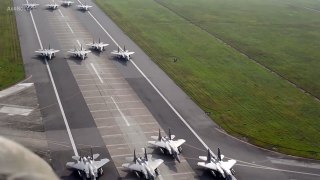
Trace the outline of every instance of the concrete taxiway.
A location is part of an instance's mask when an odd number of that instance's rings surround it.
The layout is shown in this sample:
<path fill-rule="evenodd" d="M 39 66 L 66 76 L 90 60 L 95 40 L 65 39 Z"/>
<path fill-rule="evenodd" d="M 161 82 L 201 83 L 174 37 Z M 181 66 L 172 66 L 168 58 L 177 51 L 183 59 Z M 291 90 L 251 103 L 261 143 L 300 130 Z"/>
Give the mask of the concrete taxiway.
<path fill-rule="evenodd" d="M 86 2 L 94 5 L 89 12 L 78 11 L 75 5 L 80 3 L 76 2 L 72 7 L 59 7 L 59 10 L 50 11 L 41 6 L 31 12 L 26 11 L 16 12 L 16 16 L 22 52 L 27 75 L 31 75 L 36 88 L 52 159 L 52 165 L 57 174 L 64 179 L 72 179 L 78 176 L 65 169 L 65 163 L 71 160 L 71 154 L 88 154 L 91 146 L 95 153 L 100 153 L 102 157 L 107 157 L 113 161 L 104 167 L 105 174 L 100 179 L 132 179 L 134 175 L 123 170 L 120 165 L 125 162 L 125 157 L 131 156 L 134 148 L 141 152 L 140 148 L 148 146 L 146 142 L 151 135 L 156 135 L 159 127 L 165 133 L 170 127 L 177 138 L 184 138 L 187 142 L 183 147 L 182 160 L 181 164 L 174 162 L 171 158 L 161 155 L 158 151 L 148 147 L 148 151 L 155 157 L 164 159 L 165 163 L 160 168 L 162 179 L 212 179 L 211 175 L 196 166 L 199 155 L 205 155 L 207 145 L 214 151 L 218 146 L 226 156 L 237 159 L 238 163 L 235 167 L 237 179 L 320 179 L 319 166 L 318 161 L 310 161 L 286 156 L 257 148 L 226 135 L 162 70 L 157 67 L 143 51 L 131 40 L 91 1 Z M 91 42 L 93 38 L 110 44 L 103 53 L 90 53 L 87 59 L 83 61 L 71 57 L 66 51 L 80 45 Z M 109 53 L 118 46 L 126 45 L 127 49 L 136 52 L 133 57 L 133 61 L 125 62 L 115 58 Z M 52 48 L 61 50 L 53 60 L 47 61 L 33 53 L 42 46 L 47 47 L 50 42 Z M 15 6 L 21 6 L 26 0 L 15 0 Z M 39 4 L 43 5 L 51 1 L 45 0 Z"/>

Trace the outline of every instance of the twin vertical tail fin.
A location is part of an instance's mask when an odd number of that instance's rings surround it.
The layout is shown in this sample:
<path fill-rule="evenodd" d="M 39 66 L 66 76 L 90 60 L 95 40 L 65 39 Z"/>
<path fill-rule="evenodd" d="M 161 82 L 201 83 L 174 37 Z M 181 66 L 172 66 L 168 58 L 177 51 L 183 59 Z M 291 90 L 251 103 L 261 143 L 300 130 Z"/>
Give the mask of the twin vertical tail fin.
<path fill-rule="evenodd" d="M 205 162 L 210 163 L 211 161 L 211 153 L 209 148 L 207 151 L 207 161 Z"/>
<path fill-rule="evenodd" d="M 161 141 L 162 137 L 161 135 L 160 128 L 159 130 L 158 141 Z"/>
<path fill-rule="evenodd" d="M 146 148 L 144 148 L 145 161 L 148 161 L 148 158 Z"/>
<path fill-rule="evenodd" d="M 91 146 L 90 152 L 91 150 L 91 160 L 94 160 L 93 155 L 93 151 Z"/>
<path fill-rule="evenodd" d="M 221 155 L 220 148 L 218 148 L 218 157 L 219 161 L 222 161 Z"/>
<path fill-rule="evenodd" d="M 134 150 L 134 157 L 133 162 L 136 162 L 137 159 L 135 149 Z"/>

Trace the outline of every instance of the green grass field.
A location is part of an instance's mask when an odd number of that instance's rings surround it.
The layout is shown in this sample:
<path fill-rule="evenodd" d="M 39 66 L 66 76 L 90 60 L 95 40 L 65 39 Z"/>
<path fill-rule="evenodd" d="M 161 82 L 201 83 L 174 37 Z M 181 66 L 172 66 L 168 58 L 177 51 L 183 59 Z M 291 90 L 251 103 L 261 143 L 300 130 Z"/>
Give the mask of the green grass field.
<path fill-rule="evenodd" d="M 260 36 L 263 39 L 256 39 L 259 28 L 250 32 L 242 29 L 246 26 L 239 23 L 231 23 L 241 20 L 246 21 L 257 14 L 270 21 L 279 15 L 281 9 L 273 8 L 272 4 L 277 1 L 268 1 L 270 6 L 266 6 L 267 2 L 260 0 L 201 0 L 197 1 L 189 0 L 96 0 L 97 4 L 161 67 L 195 102 L 206 111 L 212 112 L 211 117 L 228 132 L 239 137 L 247 137 L 250 142 L 263 147 L 298 156 L 320 159 L 320 103 L 310 96 L 306 95 L 283 79 L 271 73 L 253 61 L 244 56 L 237 50 L 216 39 L 215 35 L 236 47 L 241 47 L 243 52 L 250 51 L 254 52 L 262 46 L 265 38 L 270 41 L 274 37 L 274 45 L 268 45 L 265 49 L 265 60 L 255 60 L 261 63 L 269 61 L 270 68 L 280 62 L 285 70 L 296 65 L 299 56 L 308 56 L 310 60 L 315 57 L 303 51 L 311 44 L 300 44 L 299 40 L 293 45 L 294 41 L 280 40 L 285 35 L 277 36 L 277 28 L 268 25 L 269 30 L 262 29 Z M 284 48 L 289 55 L 279 57 L 275 63 L 272 55 L 269 60 L 268 55 L 274 53 L 272 49 L 279 46 L 288 46 L 293 48 Z M 318 73 L 316 67 L 320 64 L 312 61 L 313 65 L 304 62 L 305 68 L 313 75 Z M 309 76 L 299 69 L 292 69 L 293 74 L 298 74 L 306 79 L 306 85 Z M 224 11 L 239 11 L 239 6 L 249 10 L 240 11 L 232 15 Z M 276 18 L 278 26 L 288 27 L 288 23 L 281 25 L 282 21 Z M 315 15 L 308 12 L 310 19 L 315 19 Z M 178 62 L 173 63 L 173 57 L 179 57 Z M 272 15 L 263 12 L 272 9 Z M 308 37 L 309 33 L 304 34 L 302 30 L 300 35 Z M 253 10 L 259 5 L 264 7 Z M 257 45 L 252 42 L 262 41 Z M 285 75 L 286 71 L 278 71 Z M 315 56 L 320 54 L 314 51 Z M 266 31 L 269 35 L 263 35 Z M 316 49 L 313 46 L 310 50 Z M 242 32 L 247 34 L 243 36 Z M 298 52 L 304 52 L 303 55 Z M 281 48 L 278 52 L 282 52 Z"/>
<path fill-rule="evenodd" d="M 1 0 L 0 3 L 0 90 L 12 85 L 21 80 L 25 77 L 23 64 L 22 61 L 21 53 L 16 24 L 15 16 L 13 11 L 8 11 L 7 8 L 13 6 L 12 0 Z"/>

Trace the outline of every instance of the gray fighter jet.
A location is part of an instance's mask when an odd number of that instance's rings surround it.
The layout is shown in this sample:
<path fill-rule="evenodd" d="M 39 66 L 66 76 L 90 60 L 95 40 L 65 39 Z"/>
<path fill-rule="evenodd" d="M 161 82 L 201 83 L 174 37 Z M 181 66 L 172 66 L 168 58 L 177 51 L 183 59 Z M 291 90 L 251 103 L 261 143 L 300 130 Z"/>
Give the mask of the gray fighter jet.
<path fill-rule="evenodd" d="M 31 3 L 26 3 L 28 4 L 23 4 L 23 5 L 26 9 L 27 10 L 31 10 L 37 7 L 38 5 L 39 7 L 39 4 Z"/>
<path fill-rule="evenodd" d="M 63 6 L 71 6 L 74 2 L 75 1 L 64 0 L 62 1 L 60 1 Z"/>
<path fill-rule="evenodd" d="M 86 44 L 86 45 L 91 47 L 92 48 L 101 52 L 103 51 L 105 47 L 109 45 L 110 44 L 106 44 L 100 41 L 100 37 L 99 40 L 99 42 L 95 42 L 94 39 L 92 43 Z"/>
<path fill-rule="evenodd" d="M 125 45 L 122 51 L 118 46 L 118 50 L 115 50 L 111 52 L 112 54 L 117 55 L 118 59 L 119 58 L 125 59 L 129 61 L 131 57 L 131 55 L 135 53 L 136 52 L 131 52 L 127 50 L 126 51 Z"/>
<path fill-rule="evenodd" d="M 152 156 L 151 155 L 147 155 L 146 150 L 147 149 L 143 149 L 145 150 L 144 158 L 140 157 L 136 157 L 135 149 L 134 152 L 134 157 L 126 157 L 127 161 L 133 161 L 129 163 L 122 164 L 122 168 L 123 167 L 132 171 L 136 174 L 138 178 L 144 177 L 146 179 L 150 179 L 152 180 L 156 178 L 159 174 L 158 168 L 164 161 L 161 159 L 151 160 Z"/>
<path fill-rule="evenodd" d="M 179 155 L 182 151 L 182 149 L 181 145 L 186 142 L 184 139 L 173 140 L 175 137 L 175 135 L 171 135 L 171 132 L 169 128 L 169 135 L 167 136 L 161 136 L 161 133 L 159 128 L 159 135 L 157 136 L 151 136 L 152 140 L 153 139 L 157 141 L 148 141 L 148 143 L 153 145 L 159 147 L 161 152 L 164 154 L 167 154 L 172 155 L 180 164 L 180 159 Z"/>
<path fill-rule="evenodd" d="M 207 154 L 207 156 L 199 156 L 199 158 L 206 162 L 198 162 L 197 165 L 201 167 L 203 167 L 211 171 L 211 172 L 215 177 L 218 176 L 228 180 L 233 180 L 237 179 L 234 177 L 235 171 L 231 168 L 236 164 L 236 160 L 231 159 L 231 160 L 226 161 L 222 161 L 222 160 L 224 157 L 221 153 L 219 147 L 218 149 L 218 156 L 217 156 L 209 151 L 211 150 L 208 149 Z"/>
<path fill-rule="evenodd" d="M 46 5 L 47 8 L 52 10 L 56 10 L 57 9 L 59 5 L 53 1 L 53 2 Z"/>
<path fill-rule="evenodd" d="M 59 50 L 51 49 L 50 45 L 49 43 L 49 48 L 47 49 L 40 49 L 37 51 L 34 52 L 38 53 L 42 54 L 40 55 L 47 57 L 49 60 L 56 55 L 54 54 L 60 51 Z"/>
<path fill-rule="evenodd" d="M 81 50 L 79 50 L 75 48 L 73 50 L 67 51 L 72 54 L 76 57 L 78 57 L 82 59 L 82 60 L 86 59 L 84 58 L 88 56 L 86 55 L 92 51 L 84 49 L 83 48 L 81 44 L 80 49 Z"/>
<path fill-rule="evenodd" d="M 84 157 L 78 156 L 72 156 L 72 159 L 76 160 L 76 162 L 67 162 L 66 167 L 72 169 L 77 170 L 80 177 L 83 177 L 89 179 L 94 180 L 99 177 L 103 174 L 102 166 L 103 166 L 109 162 L 110 160 L 106 158 L 98 161 L 95 160 L 99 157 L 99 154 L 92 154 L 92 152 L 91 151 L 91 156 L 86 156 L 88 157 L 82 156 Z"/>
<path fill-rule="evenodd" d="M 86 4 L 86 3 L 84 4 L 77 5 L 78 8 L 83 11 L 88 11 L 89 9 L 89 8 L 94 7 Z"/>

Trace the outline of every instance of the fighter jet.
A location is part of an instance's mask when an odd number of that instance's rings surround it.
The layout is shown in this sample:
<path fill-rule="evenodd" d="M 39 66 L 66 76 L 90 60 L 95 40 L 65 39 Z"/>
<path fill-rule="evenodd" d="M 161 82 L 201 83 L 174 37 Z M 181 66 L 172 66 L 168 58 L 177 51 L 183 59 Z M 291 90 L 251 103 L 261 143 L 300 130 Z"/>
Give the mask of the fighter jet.
<path fill-rule="evenodd" d="M 161 159 L 151 160 L 152 156 L 151 155 L 147 155 L 146 150 L 145 148 L 144 151 L 144 158 L 140 157 L 136 157 L 135 149 L 134 152 L 134 157 L 129 157 L 125 158 L 129 161 L 133 161 L 129 163 L 122 164 L 122 167 L 126 168 L 132 171 L 136 174 L 138 178 L 144 177 L 145 179 L 149 179 L 154 180 L 159 174 L 158 168 L 164 161 Z"/>
<path fill-rule="evenodd" d="M 76 57 L 78 57 L 82 59 L 82 60 L 86 59 L 84 58 L 88 56 L 86 55 L 92 51 L 84 49 L 83 48 L 81 44 L 80 49 L 81 50 L 76 49 L 76 46 L 75 49 L 68 51 L 68 52 L 72 54 Z"/>
<path fill-rule="evenodd" d="M 31 10 L 37 7 L 39 4 L 31 3 L 26 3 L 28 4 L 23 4 L 23 5 L 26 9 L 27 10 Z"/>
<path fill-rule="evenodd" d="M 47 57 L 50 61 L 50 59 L 56 55 L 54 54 L 60 51 L 58 50 L 52 49 L 51 50 L 50 45 L 49 43 L 49 48 L 47 49 L 40 49 L 37 51 L 34 52 L 38 53 L 42 54 L 40 55 Z"/>
<path fill-rule="evenodd" d="M 67 162 L 66 164 L 67 168 L 77 170 L 80 177 L 84 177 L 88 179 L 95 180 L 103 174 L 103 170 L 102 167 L 110 161 L 109 159 L 105 158 L 98 161 L 95 160 L 99 157 L 99 154 L 92 154 L 92 149 L 91 151 L 91 156 L 86 156 L 88 157 L 82 156 L 84 157 L 78 156 L 72 156 L 72 159 L 76 160 L 78 162 Z"/>
<path fill-rule="evenodd" d="M 134 52 L 128 52 L 130 51 L 126 50 L 125 45 L 123 49 L 124 50 L 120 50 L 119 46 L 118 49 L 119 50 L 115 50 L 111 52 L 113 54 L 118 56 L 118 58 L 122 58 L 128 60 L 130 60 L 132 54 L 136 53 Z"/>
<path fill-rule="evenodd" d="M 92 43 L 86 44 L 88 46 L 92 46 L 90 47 L 101 52 L 105 49 L 103 48 L 107 46 L 110 44 L 104 44 L 104 43 L 100 41 L 100 37 L 99 40 L 99 42 L 95 42 L 94 39 Z"/>
<path fill-rule="evenodd" d="M 186 142 L 184 139 L 173 140 L 175 137 L 175 135 L 171 135 L 171 132 L 169 128 L 169 135 L 167 136 L 161 136 L 161 133 L 159 128 L 159 135 L 157 136 L 151 136 L 152 140 L 153 139 L 157 141 L 148 141 L 148 143 L 156 146 L 160 148 L 160 151 L 164 154 L 168 154 L 172 155 L 180 164 L 180 159 L 179 155 L 182 151 L 182 149 L 181 145 Z"/>
<path fill-rule="evenodd" d="M 80 10 L 87 11 L 90 9 L 88 8 L 94 7 L 86 4 L 82 4 L 77 6 Z"/>
<path fill-rule="evenodd" d="M 232 159 L 227 161 L 223 161 L 221 160 L 225 157 L 221 154 L 219 147 L 218 149 L 218 156 L 217 156 L 209 151 L 211 150 L 208 149 L 207 154 L 207 156 L 199 156 L 199 158 L 206 162 L 198 162 L 197 165 L 204 168 L 209 169 L 214 176 L 219 176 L 227 180 L 231 180 L 236 178 L 234 177 L 235 171 L 231 168 L 237 163 L 235 162 L 237 161 Z"/>
<path fill-rule="evenodd" d="M 73 1 L 63 0 L 64 1 L 59 1 L 61 2 L 63 6 L 71 6 L 74 2 Z"/>
<path fill-rule="evenodd" d="M 53 0 L 53 2 L 46 5 L 47 8 L 53 10 L 57 9 L 58 8 L 58 4 L 56 4 Z"/>

